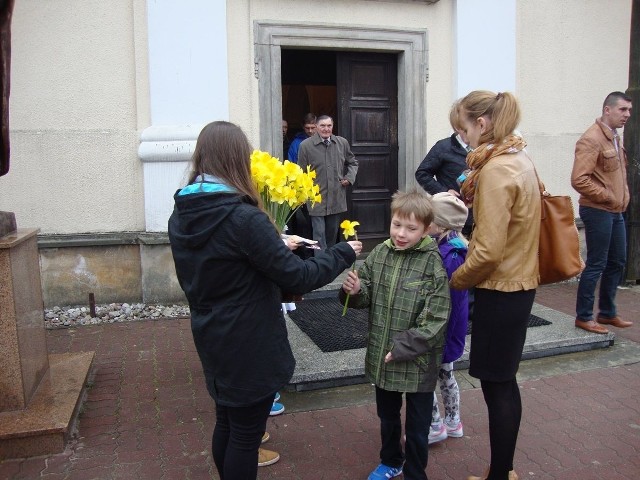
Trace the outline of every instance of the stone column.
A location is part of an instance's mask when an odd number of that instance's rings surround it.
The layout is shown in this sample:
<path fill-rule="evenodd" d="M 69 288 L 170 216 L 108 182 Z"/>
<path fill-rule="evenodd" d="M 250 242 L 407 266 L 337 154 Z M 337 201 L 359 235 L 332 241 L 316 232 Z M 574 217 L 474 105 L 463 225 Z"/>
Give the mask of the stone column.
<path fill-rule="evenodd" d="M 31 268 L 39 265 L 36 236 L 37 229 L 21 229 L 0 237 L 0 276 L 3 280 L 0 284 L 0 350 L 3 354 L 3 366 L 0 370 L 0 412 L 25 408 L 49 366 L 43 314 L 43 304 L 39 268 Z"/>
<path fill-rule="evenodd" d="M 0 459 L 46 455 L 63 451 L 73 429 L 95 352 L 48 354 L 38 253 L 36 229 L 15 229 L 15 215 L 0 211 L 0 351 L 2 362 L 0 370 Z"/>

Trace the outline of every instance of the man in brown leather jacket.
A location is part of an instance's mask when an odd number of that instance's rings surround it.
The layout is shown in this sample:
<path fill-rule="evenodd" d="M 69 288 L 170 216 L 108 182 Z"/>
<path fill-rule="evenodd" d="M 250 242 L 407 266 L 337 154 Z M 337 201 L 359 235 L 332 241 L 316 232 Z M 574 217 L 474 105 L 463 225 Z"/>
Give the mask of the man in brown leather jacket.
<path fill-rule="evenodd" d="M 604 325 L 610 325 L 621 328 L 632 326 L 632 322 L 624 320 L 617 315 L 615 300 L 617 286 L 620 282 L 626 261 L 626 232 L 623 214 L 627 207 L 630 198 L 626 173 L 627 157 L 617 130 L 623 127 L 630 116 L 632 105 L 630 97 L 621 92 L 612 92 L 605 99 L 601 116 L 582 136 L 576 144 L 575 157 L 570 183 L 579 194 L 579 214 L 584 224 L 587 249 L 586 267 L 581 275 L 577 294 L 575 326 L 593 333 L 605 334 L 609 332 Z M 599 312 L 595 321 L 593 313 L 595 289 L 599 279 L 600 283 L 598 306 Z"/>

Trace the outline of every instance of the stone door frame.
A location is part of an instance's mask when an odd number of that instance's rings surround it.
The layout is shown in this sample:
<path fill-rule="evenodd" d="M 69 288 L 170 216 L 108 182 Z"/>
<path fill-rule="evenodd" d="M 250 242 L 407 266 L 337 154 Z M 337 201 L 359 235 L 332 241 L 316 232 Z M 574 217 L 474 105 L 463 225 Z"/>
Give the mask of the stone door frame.
<path fill-rule="evenodd" d="M 414 184 L 414 172 L 426 149 L 426 84 L 428 80 L 428 33 L 426 29 L 407 30 L 348 25 L 302 24 L 261 21 L 255 20 L 254 27 L 255 73 L 259 86 L 260 148 L 270 152 L 279 152 L 282 144 L 279 125 L 282 117 L 281 50 L 284 46 L 309 49 L 361 51 L 388 53 L 396 53 L 398 58 L 397 80 L 398 84 L 398 182 L 400 190 Z"/>

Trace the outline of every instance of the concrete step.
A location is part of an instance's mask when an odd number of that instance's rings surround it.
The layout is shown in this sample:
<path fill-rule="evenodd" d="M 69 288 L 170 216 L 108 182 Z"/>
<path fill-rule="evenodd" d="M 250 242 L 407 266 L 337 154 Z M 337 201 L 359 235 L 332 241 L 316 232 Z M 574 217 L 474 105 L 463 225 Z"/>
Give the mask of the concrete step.
<path fill-rule="evenodd" d="M 300 391 L 366 383 L 364 372 L 365 348 L 323 353 L 305 333 L 287 316 L 287 323 L 289 338 L 297 364 L 288 389 Z M 573 317 L 535 303 L 531 313 L 552 323 L 549 325 L 529 328 L 523 353 L 523 359 L 531 359 L 609 347 L 614 344 L 615 334 L 611 333 L 604 335 L 594 334 L 575 328 Z M 471 338 L 467 335 L 464 355 L 454 364 L 456 369 L 468 369 L 468 357 Z M 340 276 L 332 285 L 320 290 L 335 289 L 339 288 L 341 281 Z M 307 298 L 315 294 L 311 293 Z"/>

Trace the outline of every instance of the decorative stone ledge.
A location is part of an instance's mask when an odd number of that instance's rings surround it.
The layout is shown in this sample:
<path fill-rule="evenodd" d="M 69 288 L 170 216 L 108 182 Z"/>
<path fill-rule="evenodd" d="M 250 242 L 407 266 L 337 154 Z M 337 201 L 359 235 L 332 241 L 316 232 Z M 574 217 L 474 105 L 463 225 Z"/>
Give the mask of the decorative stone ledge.
<path fill-rule="evenodd" d="M 169 244 L 168 234 L 165 232 L 106 232 L 104 233 L 88 233 L 66 234 L 42 234 L 38 235 L 38 248 L 44 248 L 86 247 L 119 245 L 162 245 Z"/>
<path fill-rule="evenodd" d="M 141 142 L 138 151 L 139 159 L 143 162 L 169 162 L 186 161 L 190 160 L 198 136 L 204 125 L 178 125 L 174 126 L 152 126 L 145 129 L 142 133 L 140 138 Z"/>

